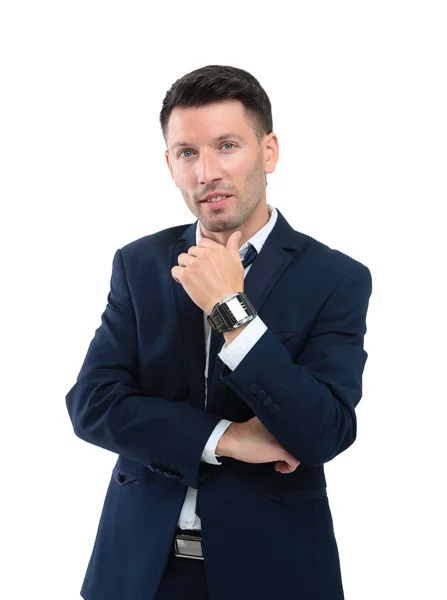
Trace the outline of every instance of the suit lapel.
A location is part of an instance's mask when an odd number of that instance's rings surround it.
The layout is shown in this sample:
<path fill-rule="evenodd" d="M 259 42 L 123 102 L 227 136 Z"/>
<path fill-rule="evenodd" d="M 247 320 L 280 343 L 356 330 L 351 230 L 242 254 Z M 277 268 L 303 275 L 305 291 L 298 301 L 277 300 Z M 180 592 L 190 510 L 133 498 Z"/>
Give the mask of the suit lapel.
<path fill-rule="evenodd" d="M 300 233 L 295 232 L 278 210 L 278 219 L 246 276 L 244 282 L 244 291 L 259 314 L 267 297 L 284 271 L 293 259 L 293 255 L 284 249 L 298 250 L 305 243 Z M 204 409 L 205 388 L 204 383 L 205 359 L 204 317 L 202 310 L 194 304 L 181 285 L 175 282 L 171 276 L 171 282 L 179 340 L 185 369 L 191 395 L 191 404 Z M 217 414 L 222 414 L 222 409 L 229 389 L 221 379 L 221 372 L 225 364 L 216 356 L 213 380 L 208 383 L 208 396 L 207 411 Z M 189 248 L 196 243 L 197 220 L 184 231 L 180 244 L 170 246 L 169 257 L 170 269 L 178 264 L 178 256 L 183 252 L 187 253 Z M 222 334 L 216 352 L 220 352 L 225 340 Z"/>

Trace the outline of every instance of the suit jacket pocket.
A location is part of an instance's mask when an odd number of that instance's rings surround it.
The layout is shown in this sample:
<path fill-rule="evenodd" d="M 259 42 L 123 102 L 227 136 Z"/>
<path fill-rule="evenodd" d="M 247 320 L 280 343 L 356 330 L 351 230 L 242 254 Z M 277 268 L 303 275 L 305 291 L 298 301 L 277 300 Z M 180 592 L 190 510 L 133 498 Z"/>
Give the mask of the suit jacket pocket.
<path fill-rule="evenodd" d="M 112 475 L 113 479 L 121 486 L 123 486 L 132 483 L 138 486 L 139 482 L 139 478 L 135 475 L 124 471 L 117 466 L 115 466 L 113 470 Z"/>
<path fill-rule="evenodd" d="M 289 506 L 307 500 L 327 496 L 327 487 L 322 488 L 304 490 L 299 489 L 282 492 L 266 492 L 265 495 L 272 500 L 284 506 Z"/>
<path fill-rule="evenodd" d="M 119 455 L 111 476 L 115 482 L 121 486 L 125 486 L 129 484 L 133 485 L 148 484 L 152 484 L 156 476 L 155 473 L 148 468 L 141 464 Z"/>
<path fill-rule="evenodd" d="M 301 349 L 304 342 L 302 333 L 299 331 L 279 331 L 273 332 L 279 340 L 292 356 L 295 356 L 300 349 Z"/>
<path fill-rule="evenodd" d="M 290 339 L 300 335 L 300 331 L 277 331 L 273 333 L 279 338 L 279 340 L 283 343 L 287 342 Z"/>

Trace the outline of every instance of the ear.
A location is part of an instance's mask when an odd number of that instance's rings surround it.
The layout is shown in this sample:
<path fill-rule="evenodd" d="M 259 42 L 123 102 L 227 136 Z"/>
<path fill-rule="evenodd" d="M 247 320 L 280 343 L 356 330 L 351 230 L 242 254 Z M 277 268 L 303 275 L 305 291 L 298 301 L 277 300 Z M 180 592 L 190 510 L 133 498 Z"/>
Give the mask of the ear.
<path fill-rule="evenodd" d="M 170 159 L 169 152 L 170 151 L 166 150 L 164 152 L 167 164 L 171 174 L 171 176 L 175 183 L 175 177 L 173 172 L 172 165 Z"/>
<path fill-rule="evenodd" d="M 274 171 L 279 158 L 279 143 L 276 134 L 272 132 L 266 138 L 263 143 L 264 145 L 264 170 L 266 174 L 270 174 Z"/>

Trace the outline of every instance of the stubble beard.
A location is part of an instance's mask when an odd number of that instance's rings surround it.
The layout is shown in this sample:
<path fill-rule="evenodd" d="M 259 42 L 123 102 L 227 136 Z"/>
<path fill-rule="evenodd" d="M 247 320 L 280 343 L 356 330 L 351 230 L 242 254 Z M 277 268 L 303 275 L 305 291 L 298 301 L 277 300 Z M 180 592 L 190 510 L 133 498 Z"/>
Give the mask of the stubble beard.
<path fill-rule="evenodd" d="M 216 211 L 215 217 L 211 220 L 206 218 L 199 209 L 192 211 L 199 220 L 204 228 L 213 233 L 219 233 L 238 229 L 249 217 L 256 209 L 262 199 L 265 187 L 265 174 L 262 167 L 262 154 L 260 153 L 254 166 L 247 176 L 245 184 L 245 189 L 249 191 L 242 201 L 238 203 L 238 197 L 234 193 L 231 202 L 235 203 L 235 214 L 226 216 L 224 208 L 221 215 Z M 252 204 L 251 198 L 256 198 Z M 183 195 L 186 201 L 185 194 Z"/>

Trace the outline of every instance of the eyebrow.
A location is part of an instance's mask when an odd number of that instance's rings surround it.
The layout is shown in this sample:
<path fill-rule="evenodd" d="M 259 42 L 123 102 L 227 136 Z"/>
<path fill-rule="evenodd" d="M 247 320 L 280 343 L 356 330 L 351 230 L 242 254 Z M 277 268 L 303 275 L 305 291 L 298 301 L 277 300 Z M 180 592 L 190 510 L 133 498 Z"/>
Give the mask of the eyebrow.
<path fill-rule="evenodd" d="M 213 139 L 214 142 L 219 142 L 229 138 L 237 139 L 242 142 L 246 141 L 243 137 L 233 132 L 229 132 L 221 135 Z M 195 144 L 191 144 L 187 142 L 177 142 L 172 145 L 170 149 L 171 151 L 178 147 L 185 147 L 192 146 Z"/>

